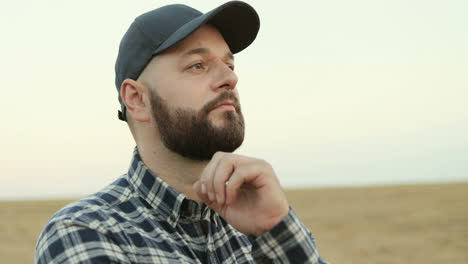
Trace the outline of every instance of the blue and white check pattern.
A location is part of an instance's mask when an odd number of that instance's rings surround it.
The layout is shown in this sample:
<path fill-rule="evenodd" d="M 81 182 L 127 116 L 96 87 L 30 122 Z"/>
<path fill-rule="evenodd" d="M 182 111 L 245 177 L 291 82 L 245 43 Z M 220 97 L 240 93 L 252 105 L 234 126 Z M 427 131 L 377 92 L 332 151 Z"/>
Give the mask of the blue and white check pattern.
<path fill-rule="evenodd" d="M 189 199 L 169 186 L 145 167 L 136 149 L 128 172 L 100 192 L 66 206 L 51 218 L 39 237 L 36 247 L 35 263 L 188 263 L 327 263 L 320 258 L 313 238 L 292 209 L 286 217 L 270 231 L 258 237 L 247 236 L 237 231 L 215 212 L 206 206 Z"/>

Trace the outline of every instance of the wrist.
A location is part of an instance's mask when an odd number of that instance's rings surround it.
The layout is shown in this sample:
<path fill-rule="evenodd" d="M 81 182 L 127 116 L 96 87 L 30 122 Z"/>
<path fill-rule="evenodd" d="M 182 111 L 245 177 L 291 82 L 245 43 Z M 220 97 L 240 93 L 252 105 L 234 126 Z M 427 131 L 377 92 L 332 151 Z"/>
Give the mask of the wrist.
<path fill-rule="evenodd" d="M 289 205 L 287 205 L 282 207 L 284 208 L 277 213 L 277 214 L 269 216 L 265 221 L 263 221 L 262 225 L 257 232 L 252 235 L 257 236 L 259 236 L 271 230 L 272 229 L 282 221 L 288 214 L 290 209 Z"/>

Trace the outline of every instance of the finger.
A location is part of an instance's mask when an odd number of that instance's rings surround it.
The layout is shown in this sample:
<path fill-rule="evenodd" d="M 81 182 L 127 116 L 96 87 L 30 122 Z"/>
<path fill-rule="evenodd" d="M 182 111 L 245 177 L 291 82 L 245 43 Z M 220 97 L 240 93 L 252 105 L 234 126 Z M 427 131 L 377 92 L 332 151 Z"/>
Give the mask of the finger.
<path fill-rule="evenodd" d="M 258 189 L 266 185 L 266 180 L 265 182 L 262 176 L 266 169 L 264 165 L 259 163 L 252 163 L 242 166 L 236 167 L 229 180 L 226 185 L 226 204 L 229 205 L 236 201 L 239 189 L 245 184 L 247 183 L 251 184 L 254 188 Z"/>
<path fill-rule="evenodd" d="M 213 182 L 213 187 L 217 203 L 222 205 L 225 200 L 225 187 L 226 187 L 225 183 L 228 181 L 232 174 L 236 165 L 236 160 L 239 158 L 235 155 L 225 155 L 219 161 L 217 166 L 214 171 Z"/>
<path fill-rule="evenodd" d="M 228 153 L 220 152 L 216 152 L 211 160 L 205 168 L 202 173 L 201 178 L 200 176 L 201 188 L 202 192 L 205 191 L 206 195 L 207 195 L 210 202 L 215 201 L 215 196 L 213 188 L 213 180 L 214 172 L 217 166 L 217 165 L 223 156 Z"/>
<path fill-rule="evenodd" d="M 216 205 L 213 200 L 211 202 L 206 191 L 204 192 L 203 193 L 201 185 L 202 186 L 200 181 L 198 181 L 193 184 L 193 187 L 197 195 L 201 201 L 202 202 L 204 203 L 215 210 L 218 208 L 214 205 Z"/>
<path fill-rule="evenodd" d="M 206 190 L 202 190 L 202 186 L 200 181 L 196 181 L 193 185 L 193 190 L 194 188 L 195 192 L 200 199 L 204 202 L 206 203 L 207 199 L 209 201 L 208 197 L 206 193 Z"/>
<path fill-rule="evenodd" d="M 226 182 L 228 182 L 233 172 L 237 166 L 243 166 L 250 163 L 258 162 L 258 160 L 256 159 L 242 156 L 228 153 L 227 153 L 221 157 L 215 169 L 213 178 L 213 185 L 214 191 L 216 198 L 217 203 L 222 205 L 226 201 L 225 196 L 226 198 Z"/>

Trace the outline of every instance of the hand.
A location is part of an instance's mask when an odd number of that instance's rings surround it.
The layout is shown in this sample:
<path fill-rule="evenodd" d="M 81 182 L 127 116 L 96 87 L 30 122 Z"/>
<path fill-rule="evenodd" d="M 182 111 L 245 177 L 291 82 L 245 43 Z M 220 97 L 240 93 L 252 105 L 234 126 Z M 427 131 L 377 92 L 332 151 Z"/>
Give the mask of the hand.
<path fill-rule="evenodd" d="M 195 191 L 201 200 L 217 212 L 231 225 L 239 231 L 245 234 L 257 236 L 269 230 L 278 223 L 288 214 L 289 208 L 289 204 L 271 165 L 262 160 L 223 152 L 217 152 L 205 168 L 200 178 L 193 186 Z"/>

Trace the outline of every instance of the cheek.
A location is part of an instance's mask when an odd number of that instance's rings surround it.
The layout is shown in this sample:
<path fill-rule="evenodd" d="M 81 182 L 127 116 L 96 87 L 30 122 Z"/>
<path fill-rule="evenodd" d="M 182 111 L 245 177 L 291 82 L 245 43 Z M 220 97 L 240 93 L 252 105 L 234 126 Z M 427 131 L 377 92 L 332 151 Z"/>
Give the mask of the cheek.
<path fill-rule="evenodd" d="M 186 108 L 197 109 L 201 109 L 201 108 L 209 96 L 209 89 L 205 88 L 204 90 L 202 84 L 198 84 L 192 81 L 181 81 L 180 79 L 175 81 L 173 81 L 165 83 L 158 92 L 167 102 L 170 105 L 174 107 Z"/>

